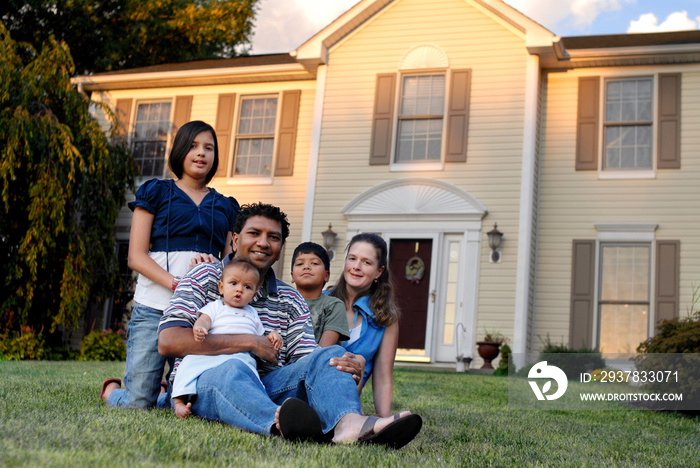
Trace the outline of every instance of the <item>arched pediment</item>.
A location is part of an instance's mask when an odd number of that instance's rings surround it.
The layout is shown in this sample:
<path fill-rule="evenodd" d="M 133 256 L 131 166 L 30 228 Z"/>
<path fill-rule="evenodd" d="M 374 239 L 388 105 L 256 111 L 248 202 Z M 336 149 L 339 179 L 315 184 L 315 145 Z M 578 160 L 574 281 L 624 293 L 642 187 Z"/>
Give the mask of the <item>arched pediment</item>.
<path fill-rule="evenodd" d="M 400 62 L 399 70 L 442 69 L 449 67 L 449 61 L 445 53 L 437 47 L 430 45 L 422 45 L 414 48 L 407 52 Z"/>
<path fill-rule="evenodd" d="M 437 180 L 425 178 L 410 178 L 385 182 L 369 189 L 357 196 L 342 209 L 342 213 L 349 217 L 373 215 L 390 217 L 401 216 L 409 216 L 414 217 L 444 215 L 459 215 L 475 219 L 481 219 L 487 212 L 484 206 L 474 197 L 467 192 L 451 184 Z"/>

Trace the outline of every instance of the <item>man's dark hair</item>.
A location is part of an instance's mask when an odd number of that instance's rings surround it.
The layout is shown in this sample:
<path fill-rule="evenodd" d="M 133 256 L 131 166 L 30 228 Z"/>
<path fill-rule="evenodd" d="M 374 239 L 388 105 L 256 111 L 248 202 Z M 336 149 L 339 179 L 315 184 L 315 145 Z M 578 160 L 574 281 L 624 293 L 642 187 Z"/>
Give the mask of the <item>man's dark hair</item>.
<path fill-rule="evenodd" d="M 297 246 L 293 253 L 292 260 L 292 269 L 297 257 L 301 254 L 313 254 L 317 256 L 323 263 L 325 267 L 326 271 L 330 271 L 330 259 L 328 254 L 326 250 L 320 245 L 316 243 L 312 242 L 304 242 Z"/>
<path fill-rule="evenodd" d="M 191 121 L 183 125 L 177 132 L 170 154 L 168 162 L 170 169 L 178 178 L 182 178 L 184 161 L 191 148 L 192 143 L 195 137 L 200 133 L 204 131 L 210 132 L 214 141 L 214 160 L 211 168 L 205 179 L 207 184 L 209 183 L 216 173 L 218 167 L 219 161 L 218 143 L 215 131 L 211 125 L 201 121 Z"/>
<path fill-rule="evenodd" d="M 270 219 L 279 223 L 281 227 L 282 235 L 282 243 L 284 243 L 289 235 L 289 228 L 290 224 L 287 219 L 287 215 L 277 207 L 269 204 L 264 204 L 260 202 L 254 204 L 247 204 L 242 206 L 236 217 L 233 227 L 233 232 L 239 234 L 240 234 L 245 224 L 249 218 L 256 216 L 261 216 Z"/>

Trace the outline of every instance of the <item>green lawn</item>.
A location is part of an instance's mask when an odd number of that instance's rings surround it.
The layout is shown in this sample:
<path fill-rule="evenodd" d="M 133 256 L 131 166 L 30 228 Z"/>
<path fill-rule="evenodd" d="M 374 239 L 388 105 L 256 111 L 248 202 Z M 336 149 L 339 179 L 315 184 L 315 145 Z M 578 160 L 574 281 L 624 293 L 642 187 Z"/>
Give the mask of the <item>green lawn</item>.
<path fill-rule="evenodd" d="M 262 466 L 277 467 L 340 466 L 345 468 L 387 466 L 700 466 L 700 418 L 638 410 L 592 411 L 508 411 L 507 379 L 502 377 L 400 368 L 396 369 L 395 407 L 420 413 L 424 419 L 423 429 L 415 441 L 398 451 L 372 446 L 322 446 L 309 443 L 293 444 L 278 438 L 265 438 L 223 425 L 192 418 L 180 422 L 168 411 L 139 411 L 108 408 L 99 400 L 98 394 L 103 378 L 123 375 L 124 363 L 81 362 L 0 362 L 0 466 Z M 365 392 L 362 402 L 366 411 L 371 411 L 371 392 Z"/>

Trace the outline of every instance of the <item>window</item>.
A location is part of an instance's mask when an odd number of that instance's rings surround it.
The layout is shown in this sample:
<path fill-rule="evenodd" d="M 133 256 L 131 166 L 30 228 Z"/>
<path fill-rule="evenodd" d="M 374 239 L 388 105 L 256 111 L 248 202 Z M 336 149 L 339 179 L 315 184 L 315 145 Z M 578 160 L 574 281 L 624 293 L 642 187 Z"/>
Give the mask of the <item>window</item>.
<path fill-rule="evenodd" d="M 278 101 L 277 97 L 259 97 L 245 97 L 241 98 L 239 117 L 236 136 L 234 163 L 234 176 L 262 177 L 270 177 L 272 173 Z"/>
<path fill-rule="evenodd" d="M 682 73 L 662 73 L 654 76 L 619 77 L 602 80 L 600 76 L 582 76 L 578 80 L 576 147 L 575 170 L 580 171 L 599 171 L 599 178 L 654 178 L 657 170 L 681 169 L 681 103 Z"/>
<path fill-rule="evenodd" d="M 614 244 L 601 244 L 600 257 L 601 269 L 599 295 L 599 350 L 605 354 L 624 353 L 634 353 L 641 342 L 647 339 L 648 333 L 650 298 L 650 270 L 651 248 L 650 244 Z"/>
<path fill-rule="evenodd" d="M 164 177 L 166 150 L 168 137 L 171 126 L 171 102 L 152 102 L 138 104 L 132 140 L 132 146 L 135 159 L 141 170 L 141 176 L 148 177 Z"/>
<path fill-rule="evenodd" d="M 653 85 L 651 77 L 642 78 L 606 80 L 604 127 L 605 138 L 604 170 L 652 170 L 652 103 Z"/>
<path fill-rule="evenodd" d="M 441 144 L 443 129 L 443 120 L 445 101 L 445 75 L 433 75 L 404 76 L 402 85 L 401 98 L 398 120 L 398 137 L 396 155 L 395 159 L 397 163 L 440 161 L 441 157 Z"/>

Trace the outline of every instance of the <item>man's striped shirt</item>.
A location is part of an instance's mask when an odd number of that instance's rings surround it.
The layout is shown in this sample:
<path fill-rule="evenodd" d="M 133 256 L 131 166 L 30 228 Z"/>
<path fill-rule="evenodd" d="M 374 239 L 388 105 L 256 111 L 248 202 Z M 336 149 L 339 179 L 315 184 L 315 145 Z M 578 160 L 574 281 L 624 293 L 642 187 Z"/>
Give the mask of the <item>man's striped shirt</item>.
<path fill-rule="evenodd" d="M 261 288 L 250 304 L 258 313 L 266 333 L 276 329 L 282 337 L 283 345 L 279 352 L 278 366 L 263 364 L 258 358 L 258 369 L 261 374 L 293 362 L 305 356 L 318 347 L 315 340 L 308 306 L 296 289 L 276 278 L 272 269 L 270 269 Z M 170 302 L 169 306 L 165 309 L 159 325 L 158 331 L 175 326 L 192 328 L 197 317 L 197 313 L 206 303 L 220 298 L 218 285 L 222 270 L 221 263 L 199 263 L 180 281 Z"/>

